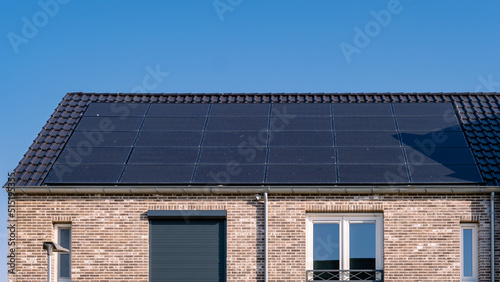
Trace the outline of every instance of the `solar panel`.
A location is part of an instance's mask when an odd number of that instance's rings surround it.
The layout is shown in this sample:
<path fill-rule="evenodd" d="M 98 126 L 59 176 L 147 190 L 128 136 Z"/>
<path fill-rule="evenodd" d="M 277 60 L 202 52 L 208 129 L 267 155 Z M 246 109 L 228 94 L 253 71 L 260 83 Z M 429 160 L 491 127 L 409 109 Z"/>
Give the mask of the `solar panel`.
<path fill-rule="evenodd" d="M 453 107 L 451 103 L 410 103 L 412 104 L 404 103 L 394 103 L 393 105 L 396 116 L 430 116 L 451 117 L 456 117 Z"/>
<path fill-rule="evenodd" d="M 135 131 L 139 130 L 143 120 L 143 118 L 137 117 L 83 117 L 79 123 L 75 130 L 78 131 L 97 131 L 101 132 L 120 131 Z"/>
<path fill-rule="evenodd" d="M 205 118 L 157 118 L 149 117 L 144 120 L 142 131 L 194 131 L 199 132 L 203 130 L 206 120 Z"/>
<path fill-rule="evenodd" d="M 69 147 L 62 151 L 62 152 L 58 159 L 58 163 L 61 164 L 75 165 L 82 164 L 125 164 L 130 154 L 131 148 L 125 147 L 77 147 L 73 148 Z"/>
<path fill-rule="evenodd" d="M 91 146 L 106 147 L 131 147 L 135 140 L 137 135 L 137 131 L 108 131 L 104 132 L 96 131 L 90 131 L 86 132 L 74 132 L 69 140 L 67 144 L 68 147 L 79 147 L 91 144 Z"/>
<path fill-rule="evenodd" d="M 444 119 L 440 117 L 429 117 L 397 117 L 397 121 L 399 130 L 404 131 L 461 131 L 460 126 L 456 117 L 448 119 Z"/>
<path fill-rule="evenodd" d="M 268 118 L 251 118 L 247 117 L 243 118 L 237 117 L 233 117 L 231 118 L 209 118 L 206 130 L 209 131 L 259 131 L 261 130 L 266 131 L 268 127 Z"/>
<path fill-rule="evenodd" d="M 91 116 L 100 117 L 106 116 L 109 117 L 123 117 L 144 116 L 150 104 L 134 103 L 91 103 L 87 109 L 84 114 L 85 117 L 93 117 Z"/>
<path fill-rule="evenodd" d="M 71 166 L 63 164 L 58 165 L 54 165 L 44 183 L 51 184 L 65 183 L 72 184 L 83 184 L 87 183 L 94 184 L 105 184 L 116 183 L 119 179 L 124 166 L 125 165 L 113 165 L 91 164 L 83 164 L 75 166 Z"/>
<path fill-rule="evenodd" d="M 437 165 L 417 165 L 409 166 L 412 180 L 413 183 L 475 183 L 482 182 L 482 180 L 479 172 L 477 166 L 473 165 L 450 165 L 452 164 L 444 165 L 441 164 Z"/>
<path fill-rule="evenodd" d="M 343 103 L 341 104 L 333 104 L 334 114 L 336 117 L 347 116 L 386 116 L 391 117 L 393 114 L 391 104 L 369 104 L 365 103 L 365 104 L 358 103 L 352 104 Z"/>
<path fill-rule="evenodd" d="M 266 160 L 266 156 L 267 150 L 264 146 L 259 148 L 253 148 L 252 150 L 248 150 L 243 148 L 206 148 L 202 149 L 199 162 L 201 164 L 220 164 L 233 163 L 246 164 L 259 163 L 264 164 Z"/>
<path fill-rule="evenodd" d="M 154 147 L 158 146 L 163 147 L 177 147 L 196 146 L 200 146 L 202 136 L 202 132 L 182 132 L 160 131 L 142 131 L 139 135 L 137 140 L 135 144 L 136 147 Z"/>
<path fill-rule="evenodd" d="M 335 164 L 335 149 L 332 147 L 273 147 L 269 149 L 269 164 L 306 164 L 310 163 L 321 164 Z"/>
<path fill-rule="evenodd" d="M 329 184 L 336 183 L 336 170 L 335 165 L 269 165 L 267 174 L 266 183 L 284 183 L 293 184 L 291 183 L 300 184 Z"/>
<path fill-rule="evenodd" d="M 258 131 L 260 132 L 253 131 L 255 132 L 207 132 L 205 133 L 202 146 L 205 147 L 213 147 L 211 146 L 220 147 L 259 147 L 266 146 L 268 137 L 268 133 L 264 131 Z"/>
<path fill-rule="evenodd" d="M 451 104 L 446 103 L 406 104 L 301 104 L 139 104 L 91 103 L 47 177 L 46 184 L 78 183 L 111 184 L 283 184 L 396 184 L 419 183 L 473 183 L 482 181 L 473 156 Z"/>
<path fill-rule="evenodd" d="M 338 117 L 334 117 L 335 130 L 338 131 L 384 131 L 382 130 L 395 131 L 396 129 L 394 119 L 391 117 Z"/>
<path fill-rule="evenodd" d="M 339 183 L 345 183 L 360 184 L 364 183 L 379 184 L 396 184 L 409 183 L 409 178 L 407 172 L 407 168 L 405 164 L 400 165 L 384 164 L 385 165 L 377 164 L 368 164 L 370 165 L 362 164 L 347 164 L 338 166 Z"/>
<path fill-rule="evenodd" d="M 199 148 L 180 148 L 158 147 L 136 147 L 133 151 L 128 162 L 130 164 L 195 164 L 199 152 Z"/>
<path fill-rule="evenodd" d="M 150 117 L 206 117 L 208 114 L 209 104 L 152 104 L 149 110 L 148 115 Z"/>
<path fill-rule="evenodd" d="M 443 165 L 452 164 L 467 164 L 474 165 L 475 161 L 471 151 L 469 148 L 442 148 L 438 147 L 434 148 L 411 148 L 407 147 L 405 150 L 408 157 L 408 162 L 411 164 L 445 164 Z"/>
<path fill-rule="evenodd" d="M 193 183 L 225 184 L 254 184 L 263 183 L 264 179 L 265 166 L 261 165 L 245 165 L 234 163 L 230 163 L 222 165 L 199 165 L 194 176 Z"/>
<path fill-rule="evenodd" d="M 124 173 L 120 180 L 120 183 L 125 184 L 158 183 L 156 184 L 168 183 L 172 184 L 179 183 L 189 183 L 192 177 L 194 169 L 194 165 L 133 165 L 131 164 L 126 166 Z"/>
<path fill-rule="evenodd" d="M 404 164 L 405 160 L 404 156 L 403 149 L 399 147 L 337 147 L 338 155 L 338 162 L 341 164 Z"/>
<path fill-rule="evenodd" d="M 213 104 L 210 113 L 210 117 L 268 117 L 270 112 L 270 104 Z"/>
<path fill-rule="evenodd" d="M 328 117 L 332 115 L 331 110 L 331 104 L 317 104 L 319 103 L 311 104 L 297 104 L 285 103 L 283 104 L 272 104 L 272 109 L 271 114 L 273 117 L 277 117 L 283 119 L 292 119 L 298 116 L 300 117 L 304 117 L 323 116 Z"/>
<path fill-rule="evenodd" d="M 291 119 L 284 119 L 275 117 L 271 119 L 271 123 L 270 130 L 275 131 L 332 131 L 332 119 L 329 117 L 298 117 Z"/>
<path fill-rule="evenodd" d="M 468 147 L 468 145 L 464 135 L 462 132 L 442 131 L 406 131 L 400 133 L 402 141 L 404 146 L 417 147 Z"/>
<path fill-rule="evenodd" d="M 396 147 L 400 146 L 400 142 L 399 137 L 396 131 L 336 131 L 335 135 L 336 145 L 340 147 L 341 146 L 353 146 L 355 147 L 360 146 L 365 147 L 383 146 Z"/>
<path fill-rule="evenodd" d="M 295 146 L 304 147 L 308 146 L 319 147 L 333 146 L 333 136 L 332 132 L 274 132 L 270 134 L 270 146 L 287 147 L 291 147 Z"/>

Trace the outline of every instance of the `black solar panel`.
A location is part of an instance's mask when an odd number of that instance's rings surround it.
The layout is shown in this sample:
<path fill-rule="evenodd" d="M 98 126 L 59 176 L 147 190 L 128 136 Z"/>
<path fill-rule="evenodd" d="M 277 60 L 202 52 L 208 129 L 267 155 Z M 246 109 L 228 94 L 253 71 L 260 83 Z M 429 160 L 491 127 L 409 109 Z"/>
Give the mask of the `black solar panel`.
<path fill-rule="evenodd" d="M 332 116 L 331 109 L 331 104 L 272 104 L 272 110 L 271 115 L 278 118 L 291 120 L 296 117 L 306 117 L 323 116 L 327 117 Z"/>
<path fill-rule="evenodd" d="M 338 162 L 341 164 L 405 164 L 405 160 L 402 148 L 398 147 L 337 147 L 338 155 Z"/>
<path fill-rule="evenodd" d="M 376 116 L 381 117 L 385 116 L 389 117 L 393 116 L 392 107 L 391 109 L 391 104 L 361 104 L 356 103 L 356 104 L 333 104 L 334 112 L 335 117 L 345 116 L 370 116 L 374 117 Z"/>
<path fill-rule="evenodd" d="M 114 165 L 92 164 L 69 165 L 59 162 L 59 164 L 54 165 L 49 174 L 46 180 L 46 183 L 58 183 L 79 184 L 83 184 L 87 183 L 92 184 L 115 183 L 120 179 L 121 173 L 125 165 Z"/>
<path fill-rule="evenodd" d="M 144 120 L 143 128 L 142 126 L 142 131 L 192 131 L 199 132 L 203 130 L 206 120 L 205 118 L 157 118 L 149 117 Z"/>
<path fill-rule="evenodd" d="M 461 131 L 460 125 L 456 117 L 448 119 L 444 119 L 440 117 L 419 117 L 397 117 L 397 121 L 399 130 L 404 131 Z"/>
<path fill-rule="evenodd" d="M 336 164 L 335 155 L 335 149 L 332 147 L 273 147 L 269 149 L 269 164 L 306 164 L 310 163 L 319 164 Z"/>
<path fill-rule="evenodd" d="M 197 157 L 199 152 L 199 148 L 188 148 L 190 147 L 182 148 L 158 147 L 136 147 L 133 151 L 128 162 L 130 164 L 190 164 L 195 165 Z"/>
<path fill-rule="evenodd" d="M 334 117 L 335 130 L 338 131 L 382 131 L 386 130 L 391 131 L 395 131 L 396 129 L 394 118 L 390 117 L 338 117 Z"/>
<path fill-rule="evenodd" d="M 295 184 L 332 184 L 337 182 L 336 177 L 336 165 L 269 165 L 266 182 L 280 184 L 280 183 Z"/>
<path fill-rule="evenodd" d="M 365 183 L 386 184 L 398 184 L 409 183 L 409 178 L 407 172 L 407 165 L 379 164 L 342 164 L 338 166 L 339 183 L 346 183 L 361 184 Z"/>
<path fill-rule="evenodd" d="M 152 104 L 149 110 L 148 115 L 150 117 L 206 117 L 208 114 L 209 104 Z"/>
<path fill-rule="evenodd" d="M 442 131 L 404 131 L 400 133 L 402 142 L 404 146 L 415 147 L 462 147 L 466 148 L 468 145 L 464 135 L 462 132 Z"/>
<path fill-rule="evenodd" d="M 149 108 L 149 104 L 131 103 L 91 103 L 85 112 L 84 116 L 89 117 L 105 117 L 121 117 L 144 116 Z"/>
<path fill-rule="evenodd" d="M 158 184 L 171 183 L 189 183 L 192 177 L 194 169 L 194 165 L 133 165 L 131 164 L 126 166 L 126 168 L 120 180 L 120 183 L 135 183 L 139 184 L 144 183 L 154 183 Z"/>
<path fill-rule="evenodd" d="M 86 132 L 74 132 L 67 144 L 68 147 L 79 147 L 87 145 L 93 146 L 104 147 L 132 147 L 137 136 L 137 131 L 108 131 L 104 132 L 96 131 L 88 131 Z"/>
<path fill-rule="evenodd" d="M 83 117 L 79 123 L 75 130 L 78 131 L 96 131 L 100 132 L 121 131 L 137 131 L 139 130 L 143 120 L 143 118 L 139 117 Z"/>
<path fill-rule="evenodd" d="M 450 118 L 456 117 L 453 107 L 451 103 L 427 103 L 417 104 L 413 103 L 409 104 L 401 103 L 394 103 L 393 105 L 395 114 L 398 116 L 436 116 L 445 118 L 452 117 Z"/>
<path fill-rule="evenodd" d="M 202 149 L 199 162 L 201 164 L 223 164 L 230 163 L 247 164 L 251 164 L 258 163 L 265 164 L 266 158 L 267 149 L 265 147 L 255 148 L 250 150 L 243 148 L 232 147 L 230 148 L 206 148 Z"/>
<path fill-rule="evenodd" d="M 200 132 L 180 132 L 158 131 L 142 131 L 139 135 L 137 140 L 135 144 L 136 147 L 173 147 L 200 146 L 203 134 Z"/>
<path fill-rule="evenodd" d="M 256 184 L 263 183 L 264 181 L 265 166 L 261 165 L 244 165 L 233 162 L 221 165 L 199 165 L 194 176 L 193 183 L 224 184 Z"/>
<path fill-rule="evenodd" d="M 91 103 L 46 179 L 45 184 L 83 183 L 98 184 L 290 184 L 346 184 L 471 183 L 482 181 L 473 156 L 451 104 L 443 103 L 408 104 L 370 104 L 366 103 L 334 104 L 133 104 Z"/>
<path fill-rule="evenodd" d="M 336 131 L 335 135 L 336 145 L 340 147 L 350 146 L 355 147 L 360 146 L 365 147 L 383 146 L 396 147 L 400 146 L 400 142 L 399 137 L 397 131 Z"/>
<path fill-rule="evenodd" d="M 332 132 L 306 132 L 308 131 L 301 132 L 295 131 L 297 132 L 274 132 L 270 133 L 270 146 L 275 147 L 291 147 L 295 146 L 304 147 L 308 146 L 319 147 L 333 146 L 333 136 Z"/>
<path fill-rule="evenodd" d="M 270 104 L 213 104 L 210 114 L 211 117 L 268 117 L 270 113 Z"/>
<path fill-rule="evenodd" d="M 268 118 L 252 118 L 246 117 L 242 118 L 240 117 L 222 118 L 209 118 L 206 130 L 209 131 L 267 131 L 268 125 Z"/>
<path fill-rule="evenodd" d="M 271 119 L 270 130 L 273 131 L 332 131 L 332 121 L 331 117 L 296 117 L 292 119 L 283 119 L 278 117 L 274 117 Z"/>

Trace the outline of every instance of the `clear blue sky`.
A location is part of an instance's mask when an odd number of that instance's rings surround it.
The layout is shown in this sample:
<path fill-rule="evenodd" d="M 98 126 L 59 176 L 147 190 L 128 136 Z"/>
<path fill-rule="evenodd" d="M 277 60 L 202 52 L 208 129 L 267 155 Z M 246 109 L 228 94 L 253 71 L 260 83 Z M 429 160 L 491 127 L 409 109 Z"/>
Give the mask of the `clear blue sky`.
<path fill-rule="evenodd" d="M 0 183 L 5 183 L 8 172 L 13 170 L 66 92 L 133 92 L 137 91 L 160 92 L 435 92 L 500 91 L 500 2 L 495 0 L 474 1 L 430 0 L 368 0 L 364 1 L 344 0 L 300 1 L 296 0 L 266 1 L 253 0 L 143 1 L 78 1 L 60 0 L 18 1 L 7 0 L 0 11 L 0 83 L 2 87 Z M 0 229 L 0 280 L 5 280 L 6 228 Z M 1 191 L 1 225 L 6 226 L 6 193 Z M 156 80 L 145 79 L 150 72 L 157 72 Z"/>

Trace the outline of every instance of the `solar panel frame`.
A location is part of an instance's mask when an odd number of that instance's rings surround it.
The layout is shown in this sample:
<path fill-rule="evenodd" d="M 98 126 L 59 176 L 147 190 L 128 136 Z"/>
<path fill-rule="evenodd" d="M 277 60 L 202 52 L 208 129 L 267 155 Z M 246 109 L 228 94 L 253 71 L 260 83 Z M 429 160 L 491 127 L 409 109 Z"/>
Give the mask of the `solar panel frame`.
<path fill-rule="evenodd" d="M 326 164 L 318 165 L 269 165 L 268 164 L 267 169 L 266 183 L 273 184 L 284 184 L 282 183 L 291 184 L 332 184 L 337 182 L 336 167 L 335 165 L 324 165 Z"/>
<path fill-rule="evenodd" d="M 234 104 L 212 104 L 212 106 L 209 115 L 211 117 L 268 117 L 270 113 L 271 104 L 264 104 L 242 103 L 236 103 Z"/>

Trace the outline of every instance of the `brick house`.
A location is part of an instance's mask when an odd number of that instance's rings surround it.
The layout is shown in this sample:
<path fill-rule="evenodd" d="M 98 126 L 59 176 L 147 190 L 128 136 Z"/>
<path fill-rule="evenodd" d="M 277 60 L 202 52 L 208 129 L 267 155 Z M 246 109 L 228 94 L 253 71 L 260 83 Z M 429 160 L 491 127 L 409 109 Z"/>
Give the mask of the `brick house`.
<path fill-rule="evenodd" d="M 441 281 L 493 281 L 500 278 L 498 239 L 500 218 L 493 213 L 499 209 L 494 193 L 500 190 L 500 95 L 496 93 L 414 93 L 222 94 L 120 94 L 70 93 L 65 96 L 24 157 L 6 185 L 14 212 L 8 215 L 16 220 L 15 244 L 8 246 L 15 257 L 9 266 L 9 281 L 47 281 L 49 260 L 43 242 L 53 242 L 70 251 L 54 254 L 50 259 L 50 281 Z"/>

